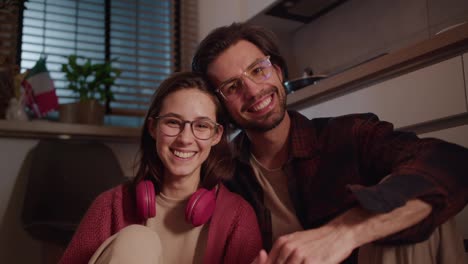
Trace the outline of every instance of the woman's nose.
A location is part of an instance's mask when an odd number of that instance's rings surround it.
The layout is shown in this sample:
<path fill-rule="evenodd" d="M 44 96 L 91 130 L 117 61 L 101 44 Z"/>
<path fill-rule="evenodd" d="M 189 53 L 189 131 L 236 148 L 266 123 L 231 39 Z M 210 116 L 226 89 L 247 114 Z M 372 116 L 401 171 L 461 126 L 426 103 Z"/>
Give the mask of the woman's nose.
<path fill-rule="evenodd" d="M 190 142 L 195 138 L 192 132 L 191 128 L 191 124 L 187 122 L 187 124 L 186 122 L 182 128 L 182 130 L 177 137 L 178 140 L 185 143 Z"/>

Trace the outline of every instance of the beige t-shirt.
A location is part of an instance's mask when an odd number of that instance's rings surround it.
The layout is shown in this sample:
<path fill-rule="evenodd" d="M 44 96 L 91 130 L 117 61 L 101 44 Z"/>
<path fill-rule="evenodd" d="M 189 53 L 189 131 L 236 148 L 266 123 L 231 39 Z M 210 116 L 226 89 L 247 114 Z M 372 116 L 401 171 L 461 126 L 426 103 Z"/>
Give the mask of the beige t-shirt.
<path fill-rule="evenodd" d="M 185 207 L 188 200 L 179 200 L 168 197 L 161 193 L 156 198 L 156 217 L 147 220 L 146 226 L 155 231 L 160 237 L 162 245 L 163 263 L 202 263 L 207 241 L 208 233 L 208 225 L 203 225 L 198 227 L 194 227 L 185 221 Z"/>
<path fill-rule="evenodd" d="M 250 162 L 254 171 L 254 173 L 264 192 L 264 202 L 266 207 L 271 211 L 272 227 L 272 236 L 273 242 L 280 236 L 302 230 L 303 228 L 296 216 L 294 207 L 291 201 L 289 194 L 287 182 L 287 177 L 284 168 L 269 170 L 265 168 L 251 155 Z"/>

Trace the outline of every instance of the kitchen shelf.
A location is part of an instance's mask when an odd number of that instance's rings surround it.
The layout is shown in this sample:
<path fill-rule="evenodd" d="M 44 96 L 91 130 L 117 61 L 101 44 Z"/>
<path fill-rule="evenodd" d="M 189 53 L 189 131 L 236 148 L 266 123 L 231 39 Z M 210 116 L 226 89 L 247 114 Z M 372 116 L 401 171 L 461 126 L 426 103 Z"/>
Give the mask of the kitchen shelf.
<path fill-rule="evenodd" d="M 0 137 L 40 139 L 44 138 L 48 139 L 97 140 L 115 141 L 124 142 L 137 142 L 140 136 L 141 129 L 128 127 L 106 126 L 74 124 L 56 122 L 43 120 L 31 121 L 22 121 L 0 120 Z"/>
<path fill-rule="evenodd" d="M 358 89 L 374 83 L 380 82 L 449 58 L 460 55 L 468 50 L 468 23 L 457 27 L 434 36 L 429 39 L 416 44 L 396 51 L 380 57 L 324 79 L 313 85 L 308 86 L 294 92 L 287 96 L 287 104 L 289 109 L 300 109 L 302 105 L 307 104 L 307 106 L 332 98 L 334 96 Z"/>

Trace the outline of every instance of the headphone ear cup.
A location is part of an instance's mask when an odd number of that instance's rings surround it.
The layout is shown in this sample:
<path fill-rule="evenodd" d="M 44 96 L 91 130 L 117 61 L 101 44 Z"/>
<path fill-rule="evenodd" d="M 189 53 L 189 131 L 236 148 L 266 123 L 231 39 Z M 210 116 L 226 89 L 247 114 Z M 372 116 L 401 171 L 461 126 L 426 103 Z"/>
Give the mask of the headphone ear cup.
<path fill-rule="evenodd" d="M 143 180 L 137 184 L 136 189 L 136 201 L 137 211 L 138 217 L 143 220 L 147 220 L 148 219 L 156 216 L 155 193 L 154 186 L 152 182 L 148 180 Z"/>
<path fill-rule="evenodd" d="M 214 211 L 216 204 L 216 188 L 209 190 L 202 188 L 192 194 L 185 209 L 185 217 L 186 221 L 196 227 L 204 224 L 209 221 Z"/>

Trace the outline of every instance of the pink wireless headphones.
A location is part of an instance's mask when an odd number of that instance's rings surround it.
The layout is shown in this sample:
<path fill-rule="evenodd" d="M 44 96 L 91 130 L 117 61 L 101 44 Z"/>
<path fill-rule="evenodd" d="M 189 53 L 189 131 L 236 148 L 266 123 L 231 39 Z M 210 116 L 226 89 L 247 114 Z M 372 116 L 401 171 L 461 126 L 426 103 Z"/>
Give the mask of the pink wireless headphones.
<path fill-rule="evenodd" d="M 205 224 L 211 217 L 214 211 L 216 203 L 216 188 L 209 190 L 201 188 L 191 195 L 185 209 L 185 217 L 186 221 L 196 227 Z M 137 212 L 139 217 L 144 220 L 151 218 L 156 216 L 156 210 L 155 199 L 156 197 L 154 187 L 152 182 L 148 180 L 144 180 L 139 182 L 136 188 L 136 194 Z"/>

